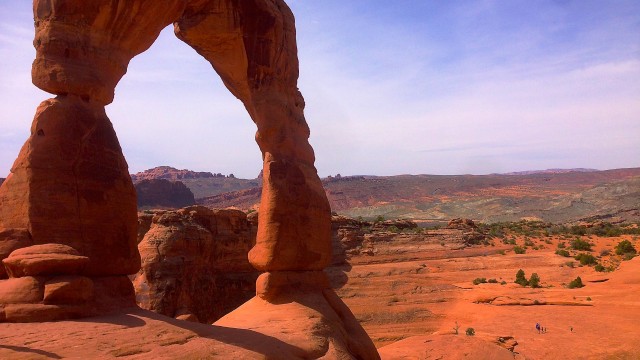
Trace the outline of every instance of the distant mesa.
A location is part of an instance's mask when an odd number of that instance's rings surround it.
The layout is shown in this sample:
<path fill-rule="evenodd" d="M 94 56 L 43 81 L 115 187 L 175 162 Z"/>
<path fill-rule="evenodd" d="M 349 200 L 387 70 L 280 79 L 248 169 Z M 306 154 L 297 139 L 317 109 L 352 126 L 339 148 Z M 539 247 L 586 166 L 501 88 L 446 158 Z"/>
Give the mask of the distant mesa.
<path fill-rule="evenodd" d="M 502 173 L 502 175 L 523 175 L 546 174 L 562 174 L 576 172 L 596 172 L 600 170 L 588 168 L 579 168 L 563 169 L 555 168 L 553 169 L 538 170 L 522 171 L 516 172 Z"/>
<path fill-rule="evenodd" d="M 152 207 L 157 208 L 180 208 L 196 204 L 193 193 L 180 181 L 172 181 L 165 179 L 145 179 L 135 183 L 135 187 L 137 194 L 137 202 L 138 208 Z"/>
<path fill-rule="evenodd" d="M 222 178 L 227 177 L 220 173 L 202 172 L 198 172 L 185 169 L 181 170 L 168 166 L 160 166 L 130 175 L 132 179 L 135 182 L 143 180 L 160 179 L 174 180 L 191 179 L 195 179 L 212 178 L 217 177 Z M 234 179 L 233 173 L 227 176 Z"/>

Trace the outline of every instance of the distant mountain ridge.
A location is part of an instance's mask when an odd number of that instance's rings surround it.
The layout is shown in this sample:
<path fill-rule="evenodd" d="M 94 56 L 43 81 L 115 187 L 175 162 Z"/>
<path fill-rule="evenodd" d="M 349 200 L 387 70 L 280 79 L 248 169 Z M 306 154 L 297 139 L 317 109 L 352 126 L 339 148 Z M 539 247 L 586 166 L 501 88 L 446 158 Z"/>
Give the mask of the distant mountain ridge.
<path fill-rule="evenodd" d="M 515 172 L 501 173 L 501 175 L 521 175 L 544 174 L 556 174 L 576 172 L 596 172 L 600 170 L 588 168 L 582 168 L 564 169 L 554 168 L 552 169 L 539 170 L 523 171 Z"/>
<path fill-rule="evenodd" d="M 387 176 L 351 176 L 329 177 L 322 181 L 333 212 L 349 216 L 371 218 L 381 215 L 390 218 L 409 218 L 428 221 L 444 221 L 452 218 L 463 217 L 485 222 L 516 221 L 523 219 L 540 220 L 557 223 L 572 222 L 588 219 L 599 218 L 614 221 L 640 221 L 640 168 L 585 171 L 580 169 L 573 171 L 537 172 L 515 176 L 503 174 L 481 175 L 409 175 Z M 235 207 L 242 209 L 257 209 L 262 190 L 258 185 L 256 188 L 198 198 L 197 203 L 214 208 Z"/>
<path fill-rule="evenodd" d="M 198 172 L 184 169 L 182 170 L 167 166 L 160 166 L 130 175 L 135 185 L 144 180 L 155 180 L 162 179 L 172 181 L 180 181 L 190 189 L 196 199 L 228 192 L 238 191 L 255 187 L 261 186 L 261 181 L 258 179 L 238 179 L 233 174 L 225 175 L 220 173 L 204 172 Z"/>

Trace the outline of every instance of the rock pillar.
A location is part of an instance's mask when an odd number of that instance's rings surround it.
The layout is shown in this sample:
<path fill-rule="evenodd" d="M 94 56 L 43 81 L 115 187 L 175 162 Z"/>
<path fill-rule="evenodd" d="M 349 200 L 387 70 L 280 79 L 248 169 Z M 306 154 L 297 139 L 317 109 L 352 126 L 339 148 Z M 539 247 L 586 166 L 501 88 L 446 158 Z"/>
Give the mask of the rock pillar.
<path fill-rule="evenodd" d="M 298 66 L 294 17 L 284 1 L 244 0 L 212 0 L 193 3 L 175 25 L 176 35 L 191 46 L 210 62 L 231 92 L 242 101 L 257 127 L 256 140 L 261 150 L 263 159 L 263 189 L 260 207 L 257 241 L 249 256 L 250 261 L 259 271 L 318 271 L 324 269 L 331 261 L 330 208 L 314 165 L 314 153 L 308 141 L 309 129 L 303 114 L 304 100 L 297 88 Z"/>
<path fill-rule="evenodd" d="M 126 275 L 135 273 L 140 267 L 140 258 L 137 247 L 137 211 L 135 191 L 116 135 L 103 107 L 113 101 L 115 86 L 125 73 L 130 59 L 148 48 L 162 29 L 176 20 L 184 8 L 185 0 L 166 0 L 160 7 L 155 0 L 120 1 L 116 0 L 35 0 L 33 4 L 36 57 L 32 69 L 32 80 L 36 86 L 57 96 L 41 103 L 36 112 L 30 134 L 0 191 L 0 259 L 5 259 L 5 267 L 9 266 L 10 252 L 30 245 L 51 244 L 37 250 L 39 261 L 46 265 L 58 257 L 56 244 L 67 246 L 87 260 L 71 273 L 45 269 L 37 274 L 37 284 L 45 285 L 56 276 L 76 276 L 74 284 L 82 284 L 83 297 L 70 300 L 75 304 L 82 300 L 84 307 L 61 311 L 48 307 L 29 307 L 19 312 L 7 313 L 5 321 L 38 321 L 90 315 L 108 308 L 109 304 L 99 304 L 111 294 L 121 294 L 122 299 L 110 302 L 115 307 L 135 304 L 133 289 Z M 43 297 L 33 296 L 23 298 L 25 303 L 43 304 Z M 2 270 L 0 277 L 22 278 L 24 276 Z M 56 309 L 64 303 L 67 296 L 56 298 Z M 19 296 L 14 298 L 10 302 L 21 304 Z"/>

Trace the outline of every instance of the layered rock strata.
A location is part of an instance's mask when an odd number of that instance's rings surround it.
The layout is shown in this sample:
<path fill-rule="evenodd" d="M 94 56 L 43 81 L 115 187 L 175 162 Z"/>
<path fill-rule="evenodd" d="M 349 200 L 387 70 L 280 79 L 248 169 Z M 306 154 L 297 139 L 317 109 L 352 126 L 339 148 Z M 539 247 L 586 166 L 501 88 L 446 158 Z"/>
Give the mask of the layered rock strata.
<path fill-rule="evenodd" d="M 133 281 L 136 291 L 137 302 L 140 307 L 172 317 L 192 320 L 205 323 L 211 323 L 237 307 L 255 295 L 255 282 L 259 274 L 248 261 L 247 253 L 255 243 L 256 228 L 249 223 L 245 214 L 238 210 L 212 210 L 199 206 L 194 206 L 175 211 L 158 211 L 153 214 L 149 226 L 145 225 L 146 214 L 141 214 L 141 232 L 143 237 L 138 246 L 142 259 L 142 268 Z"/>

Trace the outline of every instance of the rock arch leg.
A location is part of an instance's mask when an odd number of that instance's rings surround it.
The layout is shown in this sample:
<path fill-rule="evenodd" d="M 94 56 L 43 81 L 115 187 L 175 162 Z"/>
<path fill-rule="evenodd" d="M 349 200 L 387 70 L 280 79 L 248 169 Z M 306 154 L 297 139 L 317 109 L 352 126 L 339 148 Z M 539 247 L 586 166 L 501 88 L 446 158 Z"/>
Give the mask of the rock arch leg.
<path fill-rule="evenodd" d="M 330 207 L 314 165 L 314 153 L 308 141 L 309 130 L 303 114 L 304 100 L 297 88 L 298 66 L 293 15 L 283 0 L 202 0 L 191 3 L 175 26 L 176 35 L 191 46 L 209 61 L 232 93 L 242 101 L 258 129 L 256 139 L 263 156 L 263 186 L 256 244 L 249 254 L 249 261 L 259 270 L 265 271 L 257 281 L 257 296 L 215 323 L 222 326 L 250 329 L 286 341 L 300 350 L 295 356 L 303 358 L 379 359 L 374 345 L 348 308 L 333 291 L 323 270 L 331 261 Z"/>
<path fill-rule="evenodd" d="M 163 0 L 163 6 L 157 6 L 157 0 L 35 0 L 33 4 L 36 35 L 33 43 L 37 52 L 32 71 L 33 84 L 57 97 L 41 102 L 33 121 L 31 132 L 0 191 L 0 258 L 6 263 L 24 264 L 12 256 L 4 260 L 15 248 L 36 245 L 22 257 L 42 262 L 61 261 L 64 266 L 50 269 L 14 269 L 1 277 L 11 276 L 7 283 L 31 284 L 30 295 L 20 298 L 7 299 L 0 296 L 0 304 L 5 303 L 4 316 L 7 321 L 39 321 L 90 315 L 108 308 L 136 305 L 132 286 L 126 275 L 137 272 L 141 264 L 136 244 L 137 220 L 136 196 L 120 146 L 103 106 L 113 101 L 114 88 L 126 71 L 130 59 L 150 46 L 163 28 L 175 21 L 184 9 L 184 0 Z M 86 258 L 82 266 L 73 267 L 69 256 Z M 50 242 L 72 247 L 41 246 Z"/>
<path fill-rule="evenodd" d="M 206 0 L 194 2 L 175 25 L 176 35 L 191 46 L 211 63 L 231 92 L 242 101 L 258 129 L 256 139 L 263 155 L 263 189 L 260 207 L 257 243 L 248 256 L 251 262 L 257 269 L 264 271 L 290 271 L 321 270 L 329 264 L 331 256 L 330 229 L 330 208 L 314 165 L 314 153 L 308 141 L 309 130 L 303 114 L 304 100 L 297 88 L 298 65 L 293 14 L 282 0 Z"/>

